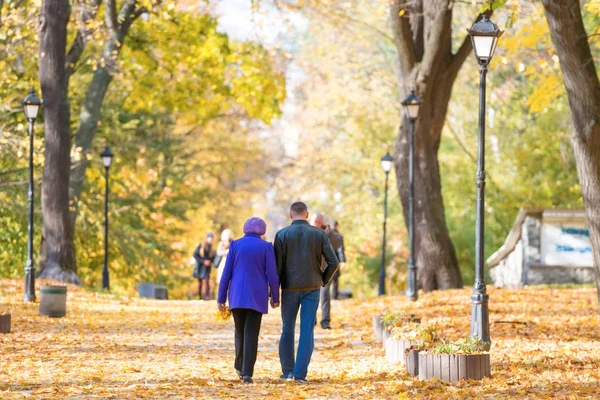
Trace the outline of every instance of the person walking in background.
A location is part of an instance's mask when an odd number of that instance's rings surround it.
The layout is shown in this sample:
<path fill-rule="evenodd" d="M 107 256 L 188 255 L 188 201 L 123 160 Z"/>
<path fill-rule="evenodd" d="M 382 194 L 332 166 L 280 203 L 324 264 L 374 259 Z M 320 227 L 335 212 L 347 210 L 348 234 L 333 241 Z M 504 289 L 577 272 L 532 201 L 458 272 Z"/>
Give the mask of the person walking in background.
<path fill-rule="evenodd" d="M 220 286 L 220 283 L 223 272 L 225 266 L 231 243 L 234 239 L 233 232 L 229 229 L 225 229 L 221 235 L 221 239 L 219 243 L 217 248 L 216 255 L 214 263 L 217 268 L 217 286 Z"/>
<path fill-rule="evenodd" d="M 338 300 L 339 298 L 339 280 L 341 273 L 344 269 L 346 260 L 345 251 L 344 237 L 339 231 L 339 221 L 335 220 L 333 226 L 333 232 L 338 236 L 341 241 L 341 245 L 336 252 L 340 265 L 337 272 L 332 279 L 331 286 L 332 291 L 331 295 L 333 299 Z"/>
<path fill-rule="evenodd" d="M 314 328 L 319 301 L 319 289 L 328 283 L 337 270 L 338 261 L 326 235 L 324 231 L 310 225 L 307 220 L 309 215 L 307 205 L 301 202 L 296 202 L 291 205 L 289 217 L 293 220 L 291 225 L 279 231 L 276 235 L 274 243 L 277 270 L 281 284 L 282 292 L 282 332 L 279 345 L 279 355 L 283 373 L 280 378 L 286 380 L 294 379 L 298 382 L 305 383 L 309 365 L 314 348 Z M 298 312 L 300 312 L 300 336 L 298 345 L 297 358 L 294 357 L 295 328 Z M 321 259 L 325 259 L 326 268 L 322 269 Z"/>
<path fill-rule="evenodd" d="M 268 313 L 268 304 L 270 295 L 272 308 L 277 308 L 279 304 L 279 282 L 273 246 L 260 238 L 266 231 L 266 223 L 262 219 L 254 217 L 246 221 L 243 228 L 244 237 L 231 243 L 229 252 L 219 287 L 217 303 L 219 310 L 224 311 L 227 297 L 229 302 L 229 307 L 233 314 L 235 327 L 235 361 L 234 366 L 237 373 L 244 382 L 251 384 L 257 355 L 258 339 L 261 325 L 262 315 Z"/>
<path fill-rule="evenodd" d="M 199 297 L 202 300 L 210 300 L 210 276 L 211 268 L 215 255 L 212 244 L 214 239 L 214 233 L 207 233 L 205 241 L 196 248 L 193 255 L 196 262 L 194 273 L 194 277 L 198 279 Z M 203 292 L 203 285 L 205 286 L 204 293 Z"/>
<path fill-rule="evenodd" d="M 323 329 L 331 329 L 330 323 L 331 321 L 331 282 L 328 282 L 325 286 L 320 289 L 321 315 L 321 320 L 320 324 Z M 325 222 L 325 217 L 321 214 L 315 214 L 312 219 L 312 225 L 324 231 L 335 253 L 335 255 L 342 246 L 341 236 L 333 231 Z M 322 261 L 321 269 L 325 269 L 325 260 Z M 334 275 L 338 275 L 339 267 Z"/>

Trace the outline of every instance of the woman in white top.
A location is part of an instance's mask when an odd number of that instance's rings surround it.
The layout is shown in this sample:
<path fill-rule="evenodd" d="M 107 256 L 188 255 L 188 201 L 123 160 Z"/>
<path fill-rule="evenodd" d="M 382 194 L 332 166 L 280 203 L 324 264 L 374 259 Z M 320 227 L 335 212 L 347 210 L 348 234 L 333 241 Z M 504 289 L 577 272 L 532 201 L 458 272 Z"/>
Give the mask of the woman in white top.
<path fill-rule="evenodd" d="M 217 266 L 218 270 L 217 275 L 217 285 L 221 284 L 220 283 L 230 246 L 231 242 L 235 239 L 233 233 L 230 229 L 225 229 L 221 235 L 221 240 L 218 245 L 217 252 L 216 251 L 217 257 L 221 258 Z"/>

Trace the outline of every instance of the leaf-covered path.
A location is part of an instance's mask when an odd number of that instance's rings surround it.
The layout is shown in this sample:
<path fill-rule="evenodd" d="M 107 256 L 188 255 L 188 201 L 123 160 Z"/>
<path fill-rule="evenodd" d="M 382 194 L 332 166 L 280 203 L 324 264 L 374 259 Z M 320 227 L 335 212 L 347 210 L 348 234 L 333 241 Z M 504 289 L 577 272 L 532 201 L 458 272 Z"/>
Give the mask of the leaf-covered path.
<path fill-rule="evenodd" d="M 370 300 L 346 300 L 333 303 L 334 327 L 330 332 L 316 328 L 316 347 L 308 378 L 312 382 L 307 385 L 278 381 L 280 372 L 277 350 L 280 322 L 279 310 L 272 311 L 263 321 L 254 385 L 244 385 L 238 381 L 233 371 L 233 321 L 219 322 L 215 320 L 216 303 L 193 301 L 156 301 L 113 297 L 69 287 L 68 318 L 54 319 L 37 316 L 38 305 L 23 304 L 20 282 L 0 281 L 0 312 L 11 312 L 13 316 L 13 334 L 0 336 L 0 398 L 113 398 L 117 399 L 262 398 L 497 398 L 518 397 L 593 398 L 596 394 L 600 376 L 600 327 L 593 289 L 527 289 L 519 291 L 491 290 L 492 334 L 492 378 L 477 382 L 444 383 L 437 381 L 421 382 L 409 376 L 399 367 L 388 365 L 384 360 L 382 346 L 374 341 L 371 325 L 371 316 L 389 309 L 409 311 L 422 316 L 425 322 L 439 324 L 442 333 L 452 339 L 464 337 L 468 332 L 470 306 L 469 290 L 440 292 L 423 296 L 417 303 L 409 304 L 400 297 Z"/>

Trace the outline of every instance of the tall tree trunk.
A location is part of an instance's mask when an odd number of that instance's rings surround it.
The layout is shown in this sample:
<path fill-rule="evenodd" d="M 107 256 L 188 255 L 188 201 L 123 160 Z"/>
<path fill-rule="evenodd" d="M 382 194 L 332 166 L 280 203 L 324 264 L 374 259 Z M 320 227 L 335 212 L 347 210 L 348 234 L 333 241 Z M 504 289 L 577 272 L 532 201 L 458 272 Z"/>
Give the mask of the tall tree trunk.
<path fill-rule="evenodd" d="M 572 129 L 571 141 L 576 161 L 579 178 L 590 231 L 599 304 L 600 304 L 600 84 L 584 26 L 579 1 L 575 0 L 542 0 L 553 43 L 559 58 L 560 64 L 572 114 Z"/>
<path fill-rule="evenodd" d="M 466 36 L 457 54 L 452 54 L 452 0 L 422 0 L 418 1 L 392 0 L 390 8 L 390 17 L 395 43 L 398 51 L 399 91 L 404 98 L 413 87 L 424 100 L 414 131 L 415 137 L 415 237 L 418 286 L 426 291 L 439 289 L 460 288 L 463 284 L 454 247 L 446 225 L 438 158 L 441 134 L 445 121 L 454 81 L 471 48 L 470 39 Z M 395 165 L 398 189 L 403 206 L 405 221 L 408 221 L 408 202 L 409 188 L 408 173 L 409 121 L 404 118 L 396 140 L 395 153 Z"/>
<path fill-rule="evenodd" d="M 70 14 L 70 0 L 43 0 L 40 22 L 40 56 L 39 73 L 44 104 L 45 140 L 43 180 L 42 189 L 43 238 L 40 262 L 40 277 L 59 280 L 76 284 L 81 284 L 76 272 L 76 262 L 72 228 L 69 217 L 69 198 L 68 187 L 70 168 L 70 113 L 66 87 L 65 58 L 67 38 L 67 26 Z"/>

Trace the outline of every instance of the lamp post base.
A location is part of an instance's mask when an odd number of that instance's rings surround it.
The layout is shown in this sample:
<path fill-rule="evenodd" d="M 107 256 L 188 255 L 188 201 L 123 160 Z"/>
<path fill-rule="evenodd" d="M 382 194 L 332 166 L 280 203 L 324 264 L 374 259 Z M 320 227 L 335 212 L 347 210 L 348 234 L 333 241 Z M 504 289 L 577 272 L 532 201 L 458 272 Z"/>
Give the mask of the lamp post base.
<path fill-rule="evenodd" d="M 410 301 L 416 301 L 418 298 L 418 294 L 415 292 L 408 292 L 408 290 L 405 294 L 407 300 Z"/>
<path fill-rule="evenodd" d="M 488 302 L 489 296 L 485 293 L 473 293 L 471 297 L 472 302 L 470 336 L 478 339 L 483 342 L 491 343 L 489 329 L 489 315 Z"/>
<path fill-rule="evenodd" d="M 28 260 L 25 270 L 25 281 L 24 302 L 36 302 L 35 285 L 35 271 L 32 265 L 31 260 Z"/>

